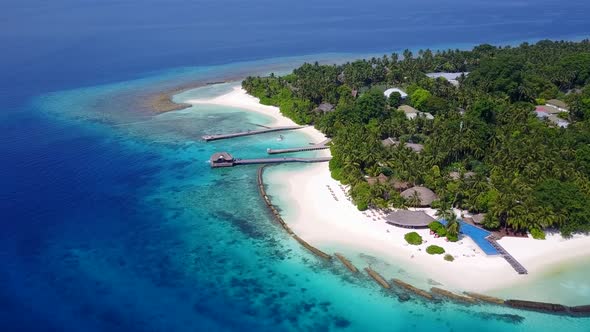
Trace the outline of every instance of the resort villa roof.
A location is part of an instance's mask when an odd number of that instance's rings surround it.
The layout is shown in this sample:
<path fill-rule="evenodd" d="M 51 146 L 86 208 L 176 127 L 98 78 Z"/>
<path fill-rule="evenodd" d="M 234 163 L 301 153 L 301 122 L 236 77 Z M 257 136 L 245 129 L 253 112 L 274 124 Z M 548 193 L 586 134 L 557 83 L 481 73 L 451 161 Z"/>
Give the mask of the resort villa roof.
<path fill-rule="evenodd" d="M 547 107 L 548 106 L 554 107 L 560 109 L 562 110 L 560 111 L 568 111 L 569 109 L 568 105 L 564 102 L 560 100 L 556 99 L 551 99 L 546 102 Z"/>
<path fill-rule="evenodd" d="M 388 99 L 392 92 L 398 92 L 401 96 L 402 100 L 403 99 L 407 98 L 407 93 L 402 90 L 398 88 L 390 88 L 384 91 L 385 98 L 386 96 Z"/>
<path fill-rule="evenodd" d="M 471 216 L 465 216 L 463 219 L 468 222 L 473 222 L 471 223 L 479 225 L 483 224 L 485 218 L 485 214 L 481 213 L 480 214 L 476 214 Z"/>
<path fill-rule="evenodd" d="M 411 199 L 416 192 L 419 198 L 419 206 L 430 206 L 434 200 L 438 199 L 438 196 L 431 190 L 427 188 L 419 186 L 414 187 L 410 188 L 401 192 L 401 196 L 406 199 Z"/>
<path fill-rule="evenodd" d="M 418 115 L 423 116 L 427 119 L 431 120 L 435 118 L 429 113 L 423 112 L 422 112 L 408 105 L 402 105 L 398 107 L 398 111 L 399 110 L 405 113 L 405 114 L 408 119 L 413 119 L 417 117 Z"/>
<path fill-rule="evenodd" d="M 210 159 L 213 162 L 220 162 L 233 161 L 234 158 L 228 153 L 226 152 L 217 152 L 212 155 Z"/>
<path fill-rule="evenodd" d="M 437 78 L 442 78 L 446 80 L 450 83 L 456 86 L 460 85 L 459 84 L 458 79 L 462 74 L 466 76 L 470 73 L 466 72 L 439 72 L 437 73 L 427 73 L 426 76 L 436 79 Z"/>
<path fill-rule="evenodd" d="M 229 153 L 225 152 L 218 152 L 213 154 L 210 158 L 210 163 L 211 167 L 229 167 L 233 166 L 235 161 L 234 159 Z"/>
<path fill-rule="evenodd" d="M 387 183 L 388 179 L 388 177 L 382 173 L 381 173 L 376 177 L 367 177 L 366 179 L 369 184 L 369 185 L 373 185 L 377 183 L 383 184 Z"/>
<path fill-rule="evenodd" d="M 388 138 L 381 141 L 383 147 L 399 146 L 400 142 L 390 137 Z M 405 146 L 411 149 L 416 152 L 421 152 L 424 148 L 425 147 L 421 144 L 413 143 L 405 143 Z"/>
<path fill-rule="evenodd" d="M 322 103 L 312 111 L 316 112 L 320 112 L 325 113 L 332 111 L 334 108 L 334 106 L 332 104 L 328 103 Z"/>
<path fill-rule="evenodd" d="M 387 223 L 397 226 L 408 228 L 421 228 L 428 227 L 429 224 L 435 220 L 435 219 L 430 216 L 423 211 L 398 210 L 388 214 L 385 218 Z"/>
<path fill-rule="evenodd" d="M 545 105 L 538 105 L 537 107 L 536 105 L 535 111 L 538 113 L 553 114 L 563 112 L 558 109 L 554 107 Z"/>

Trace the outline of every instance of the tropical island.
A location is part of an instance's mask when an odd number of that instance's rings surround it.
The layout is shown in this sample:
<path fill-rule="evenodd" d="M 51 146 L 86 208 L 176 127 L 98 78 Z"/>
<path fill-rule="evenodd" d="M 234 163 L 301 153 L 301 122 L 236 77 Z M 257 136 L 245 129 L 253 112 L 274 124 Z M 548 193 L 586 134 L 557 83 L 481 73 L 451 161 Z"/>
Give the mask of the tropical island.
<path fill-rule="evenodd" d="M 469 51 L 459 50 L 436 51 L 422 50 L 415 54 L 408 50 L 398 54 L 334 65 L 304 64 L 287 76 L 247 77 L 241 86 L 263 104 L 277 106 L 283 114 L 298 124 L 311 124 L 332 139 L 330 170 L 333 178 L 349 186 L 348 194 L 358 209 L 381 208 L 431 207 L 440 211 L 450 222 L 445 231 L 455 242 L 458 229 L 453 213 L 444 212 L 455 208 L 468 213 L 463 217 L 487 229 L 514 235 L 529 232 L 534 238 L 543 239 L 546 231 L 558 231 L 565 237 L 590 231 L 590 42 L 541 41 L 535 44 L 524 43 L 517 47 L 478 46 Z"/>

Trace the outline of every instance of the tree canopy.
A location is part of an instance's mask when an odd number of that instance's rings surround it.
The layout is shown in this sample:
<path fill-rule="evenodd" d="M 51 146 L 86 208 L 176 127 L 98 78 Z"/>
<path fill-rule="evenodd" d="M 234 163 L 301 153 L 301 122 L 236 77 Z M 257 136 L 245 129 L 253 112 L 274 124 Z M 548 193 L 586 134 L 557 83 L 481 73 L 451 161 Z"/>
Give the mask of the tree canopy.
<path fill-rule="evenodd" d="M 517 47 L 500 47 L 484 44 L 469 50 L 420 50 L 416 55 L 407 50 L 401 55 L 396 54 L 337 65 L 305 64 L 284 77 L 247 77 L 242 86 L 251 94 L 260 98 L 262 103 L 279 106 L 282 113 L 298 123 L 312 124 L 333 139 L 330 169 L 334 178 L 351 185 L 351 195 L 359 208 L 392 206 L 401 207 L 412 206 L 417 198 L 402 199 L 394 181 L 425 186 L 435 191 L 440 200 L 434 204 L 465 209 L 475 213 L 487 213 L 485 226 L 489 228 L 509 227 L 541 234 L 547 228 L 558 228 L 564 235 L 590 231 L 590 108 L 590 41 L 579 42 L 541 41 L 535 44 L 524 43 Z M 549 99 L 558 99 L 567 103 L 570 111 L 558 116 L 572 123 L 565 129 L 535 116 L 535 103 L 543 104 Z M 403 102 L 435 116 L 433 121 L 420 116 L 412 119 L 396 109 Z M 459 75 L 455 86 L 443 78 L 429 78 L 426 73 L 443 71 L 468 73 Z M 382 92 L 391 87 L 403 88 L 410 96 L 403 100 L 397 92 L 386 98 Z M 335 106 L 331 112 L 313 111 L 321 103 L 330 103 Z M 388 176 L 388 181 L 370 183 L 366 180 L 381 174 Z M 397 144 L 381 144 L 385 138 L 392 138 Z M 419 150 L 412 149 L 417 143 L 424 147 Z M 455 233 L 455 224 L 451 223 L 450 232 Z"/>

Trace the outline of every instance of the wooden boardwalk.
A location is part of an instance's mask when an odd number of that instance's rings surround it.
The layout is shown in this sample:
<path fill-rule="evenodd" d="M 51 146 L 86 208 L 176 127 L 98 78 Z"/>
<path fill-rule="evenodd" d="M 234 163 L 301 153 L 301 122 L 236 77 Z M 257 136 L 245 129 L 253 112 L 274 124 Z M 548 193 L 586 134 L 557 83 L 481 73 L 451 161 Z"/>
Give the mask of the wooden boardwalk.
<path fill-rule="evenodd" d="M 501 255 L 514 269 L 518 274 L 528 274 L 528 271 L 511 255 L 498 243 L 497 244 L 497 239 L 495 236 L 491 235 L 486 238 L 490 243 Z"/>
<path fill-rule="evenodd" d="M 306 126 L 283 126 L 281 127 L 268 127 L 264 129 L 253 130 L 249 130 L 242 132 L 233 133 L 227 134 L 222 134 L 206 135 L 202 136 L 202 139 L 208 142 L 211 141 L 238 137 L 247 136 L 272 132 L 300 129 Z"/>
<path fill-rule="evenodd" d="M 230 166 L 242 165 L 263 164 L 293 163 L 298 162 L 303 163 L 307 163 L 326 162 L 331 160 L 331 157 L 319 157 L 317 158 L 269 158 L 247 159 L 236 159 L 232 161 Z M 221 166 L 216 166 L 215 164 L 211 164 L 211 167 L 215 168 Z"/>
<path fill-rule="evenodd" d="M 327 139 L 319 143 L 303 147 L 292 148 L 280 149 L 272 149 L 268 148 L 267 151 L 268 154 L 272 154 L 291 153 L 296 152 L 309 151 L 327 149 L 330 147 L 326 145 L 331 141 L 331 139 Z"/>

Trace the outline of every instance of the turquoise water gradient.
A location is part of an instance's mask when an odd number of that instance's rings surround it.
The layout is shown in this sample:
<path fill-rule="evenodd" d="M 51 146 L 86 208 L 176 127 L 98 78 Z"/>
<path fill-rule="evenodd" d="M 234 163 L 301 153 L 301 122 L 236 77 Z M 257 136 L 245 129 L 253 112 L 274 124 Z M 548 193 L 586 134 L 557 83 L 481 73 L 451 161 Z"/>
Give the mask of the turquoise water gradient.
<path fill-rule="evenodd" d="M 164 87 L 177 75 L 180 82 L 184 75 L 166 73 L 141 80 L 53 93 L 34 100 L 31 107 L 48 121 L 60 123 L 62 130 L 76 132 L 71 137 L 66 133 L 53 144 L 66 144 L 59 153 L 76 160 L 74 169 L 67 160 L 56 160 L 55 168 L 62 171 L 50 176 L 69 177 L 79 196 L 72 200 L 71 208 L 60 224 L 43 223 L 53 214 L 50 209 L 37 217 L 44 235 L 35 248 L 35 272 L 29 270 L 31 262 L 21 260 L 23 245 L 14 237 L 15 251 L 5 257 L 11 269 L 2 281 L 23 296 L 35 297 L 33 303 L 22 303 L 55 326 L 63 324 L 84 330 L 208 330 L 389 331 L 550 331 L 559 327 L 572 331 L 587 331 L 590 321 L 483 305 L 467 307 L 450 303 L 429 304 L 415 299 L 403 303 L 363 275 L 354 276 L 338 264 L 322 262 L 300 247 L 275 224 L 258 195 L 256 184 L 256 166 L 211 170 L 206 162 L 214 151 L 229 151 L 240 157 L 262 157 L 267 147 L 296 146 L 309 143 L 309 138 L 296 131 L 284 133 L 285 139 L 279 142 L 276 133 L 207 143 L 198 140 L 203 133 L 239 130 L 270 122 L 269 118 L 237 109 L 203 105 L 185 110 L 156 115 L 145 112 L 138 102 L 147 91 Z M 187 98 L 216 96 L 230 90 L 233 84 L 223 84 L 185 92 L 175 98 L 180 101 Z M 85 136 L 102 142 L 86 146 Z M 76 146 L 76 155 L 68 156 L 68 145 Z M 96 175 L 95 182 L 77 182 Z M 59 300 L 61 306 L 50 307 Z"/>

